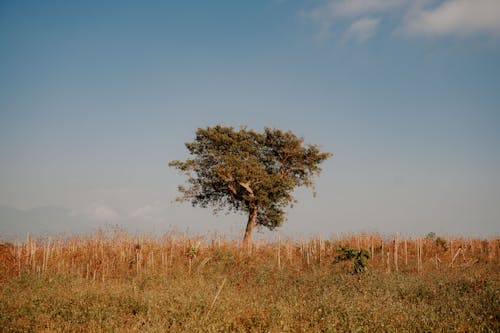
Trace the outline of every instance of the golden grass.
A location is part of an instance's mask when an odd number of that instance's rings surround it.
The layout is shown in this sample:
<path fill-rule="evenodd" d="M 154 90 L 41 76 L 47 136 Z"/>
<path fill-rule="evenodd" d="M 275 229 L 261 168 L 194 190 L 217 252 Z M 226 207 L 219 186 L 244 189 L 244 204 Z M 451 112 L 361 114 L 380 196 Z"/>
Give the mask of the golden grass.
<path fill-rule="evenodd" d="M 295 240 L 277 238 L 274 242 L 254 242 L 250 249 L 240 249 L 239 242 L 221 237 L 189 237 L 173 234 L 166 234 L 158 238 L 133 236 L 117 231 L 101 231 L 92 235 L 38 239 L 0 245 L 0 332 L 40 331 L 49 332 L 69 331 L 84 332 L 119 331 L 186 332 L 341 332 L 349 331 L 379 332 L 463 331 L 500 332 L 499 250 L 500 238 L 478 239 L 461 238 L 445 239 L 385 237 L 376 234 L 350 235 L 328 240 L 315 239 Z M 335 263 L 339 245 L 348 245 L 352 248 L 366 248 L 372 253 L 367 272 L 359 275 L 351 274 L 351 263 Z"/>

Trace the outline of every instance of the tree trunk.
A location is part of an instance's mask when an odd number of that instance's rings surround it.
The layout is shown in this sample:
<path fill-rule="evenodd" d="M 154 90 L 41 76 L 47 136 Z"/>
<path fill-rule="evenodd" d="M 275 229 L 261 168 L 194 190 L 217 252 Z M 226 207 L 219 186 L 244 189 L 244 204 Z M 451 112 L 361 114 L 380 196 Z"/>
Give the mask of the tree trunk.
<path fill-rule="evenodd" d="M 247 224 L 245 234 L 243 240 L 243 246 L 248 249 L 249 242 L 252 234 L 253 229 L 256 224 L 256 219 L 257 215 L 258 207 L 252 207 L 250 210 Z"/>

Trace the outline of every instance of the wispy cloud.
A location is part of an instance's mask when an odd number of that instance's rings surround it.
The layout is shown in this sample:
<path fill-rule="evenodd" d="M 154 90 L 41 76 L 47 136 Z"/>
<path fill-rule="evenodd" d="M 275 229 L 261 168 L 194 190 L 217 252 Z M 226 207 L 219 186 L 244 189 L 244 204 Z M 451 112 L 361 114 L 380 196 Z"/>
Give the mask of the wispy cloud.
<path fill-rule="evenodd" d="M 405 4 L 409 0 L 327 0 L 300 12 L 304 16 L 319 28 L 318 36 L 322 38 L 329 37 L 333 34 L 340 35 L 344 41 L 351 40 L 355 40 L 358 42 L 362 42 L 372 37 L 381 21 L 380 14 L 400 7 Z M 349 24 L 347 29 L 341 28 L 346 22 Z M 342 23 L 337 27 L 337 23 Z"/>
<path fill-rule="evenodd" d="M 138 208 L 129 214 L 128 218 L 132 220 L 146 221 L 150 221 L 157 222 L 164 221 L 167 215 L 167 211 L 165 206 L 162 206 L 160 202 L 156 201 L 157 202 L 150 203 Z"/>
<path fill-rule="evenodd" d="M 343 41 L 355 40 L 360 43 L 365 41 L 372 37 L 376 30 L 380 22 L 380 18 L 361 18 L 361 19 L 354 21 L 345 32 L 343 36 Z"/>
<path fill-rule="evenodd" d="M 129 212 L 120 212 L 108 204 L 100 203 L 93 203 L 82 209 L 73 210 L 71 213 L 72 216 L 80 216 L 94 221 L 103 222 L 125 222 L 129 221 L 152 222 L 156 222 L 160 220 L 164 220 L 166 215 L 166 207 L 162 205 L 159 201 L 154 201 L 156 202 L 148 203 Z"/>
<path fill-rule="evenodd" d="M 381 12 L 389 10 L 395 8 L 399 7 L 407 2 L 406 0 L 330 0 L 326 5 L 333 14 L 337 16 L 352 16 L 363 15 L 367 13 Z"/>
<path fill-rule="evenodd" d="M 403 30 L 409 35 L 416 35 L 430 37 L 452 36 L 457 35 L 466 37 L 478 34 L 490 34 L 500 36 L 500 0 L 447 0 L 431 8 L 426 8 L 422 6 L 414 7 L 407 12 L 403 25 Z"/>
<path fill-rule="evenodd" d="M 500 36 L 500 0 L 323 0 L 308 8 L 301 11 L 301 15 L 305 17 L 317 27 L 319 37 L 323 38 L 333 36 L 340 36 L 344 41 L 351 40 L 363 42 L 374 36 L 379 25 L 390 15 L 393 26 L 393 31 L 404 32 L 402 36 L 411 37 L 419 36 L 428 37 L 439 37 L 454 36 L 471 37 L 481 34 Z"/>
<path fill-rule="evenodd" d="M 104 204 L 98 203 L 93 203 L 86 208 L 83 212 L 83 215 L 93 220 L 104 222 L 111 222 L 119 220 L 122 218 L 116 210 L 109 206 Z M 75 211 L 73 215 L 78 215 L 81 213 Z"/>

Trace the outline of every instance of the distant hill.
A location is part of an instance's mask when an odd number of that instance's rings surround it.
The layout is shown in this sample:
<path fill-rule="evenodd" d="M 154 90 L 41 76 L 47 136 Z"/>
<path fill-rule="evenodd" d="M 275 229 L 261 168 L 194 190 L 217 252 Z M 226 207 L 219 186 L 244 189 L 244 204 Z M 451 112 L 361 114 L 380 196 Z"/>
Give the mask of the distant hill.
<path fill-rule="evenodd" d="M 0 206 L 0 238 L 7 239 L 11 239 L 17 237 L 23 239 L 29 231 L 30 235 L 40 236 L 47 234 L 51 234 L 64 232 L 67 233 L 89 231 L 98 225 L 95 221 L 90 221 L 84 217 L 71 214 L 70 210 L 62 207 L 52 206 L 46 206 L 29 209 L 19 209 L 7 206 Z"/>

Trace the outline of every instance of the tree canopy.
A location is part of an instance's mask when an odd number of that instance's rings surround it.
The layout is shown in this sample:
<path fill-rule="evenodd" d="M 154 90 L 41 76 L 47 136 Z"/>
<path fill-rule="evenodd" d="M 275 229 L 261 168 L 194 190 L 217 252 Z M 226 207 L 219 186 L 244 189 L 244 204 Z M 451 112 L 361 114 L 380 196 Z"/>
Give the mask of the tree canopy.
<path fill-rule="evenodd" d="M 192 158 L 182 161 L 173 161 L 168 164 L 188 176 L 187 186 L 179 186 L 180 196 L 178 200 L 191 202 L 193 206 L 212 207 L 217 212 L 224 209 L 248 214 L 248 219 L 244 242 L 248 242 L 254 226 L 263 226 L 272 229 L 281 226 L 285 219 L 285 208 L 295 201 L 292 193 L 295 188 L 301 186 L 314 187 L 313 177 L 321 172 L 319 164 L 331 156 L 329 152 L 321 152 L 319 146 L 310 144 L 305 145 L 303 140 L 290 131 L 268 128 L 261 133 L 243 127 L 239 129 L 217 125 L 213 127 L 198 128 L 194 141 L 185 144 Z"/>

